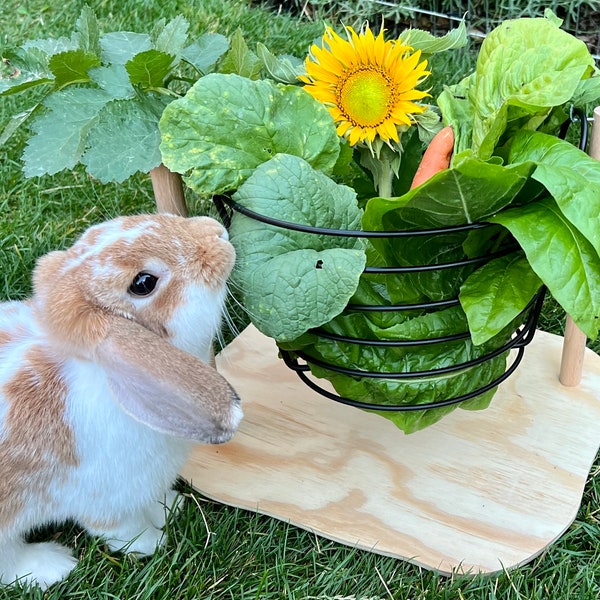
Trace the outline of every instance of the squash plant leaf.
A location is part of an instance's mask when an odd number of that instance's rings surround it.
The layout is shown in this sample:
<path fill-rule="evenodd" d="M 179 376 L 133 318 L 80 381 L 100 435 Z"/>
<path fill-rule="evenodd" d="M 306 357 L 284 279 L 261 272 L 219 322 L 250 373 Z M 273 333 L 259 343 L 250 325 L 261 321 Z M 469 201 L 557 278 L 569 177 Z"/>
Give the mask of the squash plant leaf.
<path fill-rule="evenodd" d="M 31 126 L 34 133 L 29 139 L 23 154 L 25 176 L 30 177 L 56 173 L 65 169 L 71 169 L 78 163 L 86 148 L 86 135 L 101 109 L 111 98 L 100 89 L 68 88 L 52 94 L 45 99 L 44 104 L 48 110 L 33 121 Z"/>
<path fill-rule="evenodd" d="M 200 194 L 212 194 L 237 189 L 257 166 L 269 160 L 279 152 L 303 157 L 315 168 L 327 172 L 332 170 L 338 156 L 340 144 L 333 121 L 326 108 L 297 86 L 278 86 L 267 80 L 254 81 L 237 75 L 210 74 L 198 80 L 183 98 L 173 101 L 166 107 L 160 122 L 162 137 L 161 149 L 164 164 L 172 170 L 184 174 L 187 184 Z"/>
<path fill-rule="evenodd" d="M 90 129 L 87 141 L 89 148 L 80 160 L 86 166 L 89 173 L 104 183 L 111 181 L 121 182 L 139 171 L 148 172 L 160 164 L 161 158 L 159 149 L 160 137 L 158 129 L 158 119 L 164 105 L 159 99 L 146 98 L 144 103 L 138 101 L 116 100 L 108 103 L 103 107 Z"/>

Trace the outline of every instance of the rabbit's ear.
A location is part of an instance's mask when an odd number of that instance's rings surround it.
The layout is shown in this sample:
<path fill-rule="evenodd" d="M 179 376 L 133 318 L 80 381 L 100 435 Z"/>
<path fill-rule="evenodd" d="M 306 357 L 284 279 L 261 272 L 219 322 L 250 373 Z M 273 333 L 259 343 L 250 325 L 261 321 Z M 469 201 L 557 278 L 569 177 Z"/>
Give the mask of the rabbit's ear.
<path fill-rule="evenodd" d="M 232 437 L 242 416 L 239 398 L 226 380 L 213 369 L 194 356 L 177 348 L 164 339 L 132 321 L 112 314 L 109 318 L 108 334 L 96 349 L 94 359 L 107 371 L 110 387 L 123 410 L 135 419 L 162 433 L 206 443 L 223 443 Z"/>

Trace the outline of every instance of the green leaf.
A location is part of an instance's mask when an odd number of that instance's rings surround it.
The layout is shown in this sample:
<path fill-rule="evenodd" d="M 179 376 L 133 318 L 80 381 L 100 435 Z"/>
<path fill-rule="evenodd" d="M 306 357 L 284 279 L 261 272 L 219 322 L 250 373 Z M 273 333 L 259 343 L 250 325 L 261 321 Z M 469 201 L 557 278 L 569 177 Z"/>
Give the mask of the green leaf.
<path fill-rule="evenodd" d="M 125 65 L 126 70 L 133 85 L 140 85 L 143 89 L 163 87 L 165 79 L 170 72 L 175 56 L 153 49 L 138 53 L 130 60 Z"/>
<path fill-rule="evenodd" d="M 18 49 L 13 52 L 6 52 L 4 57 L 0 79 L 0 96 L 15 94 L 40 85 L 45 85 L 54 82 L 54 77 L 48 66 L 48 57 L 46 53 L 36 48 Z"/>
<path fill-rule="evenodd" d="M 365 264 L 365 255 L 362 242 L 355 238 L 341 238 L 299 232 L 267 225 L 239 214 L 235 214 L 230 229 L 230 238 L 238 254 L 235 276 L 236 282 L 244 292 L 244 304 L 255 326 L 268 335 L 282 341 L 296 338 L 312 327 L 317 327 L 341 312 L 354 292 Z M 354 229 L 360 225 L 361 212 L 357 206 L 355 194 L 351 189 L 337 184 L 299 157 L 281 154 L 257 168 L 233 196 L 237 202 L 263 215 L 276 217 L 282 220 L 315 226 Z"/>
<path fill-rule="evenodd" d="M 76 23 L 76 31 L 73 37 L 77 40 L 77 48 L 95 55 L 99 56 L 101 52 L 99 28 L 96 17 L 92 9 L 85 4 L 82 9 L 79 17 Z"/>
<path fill-rule="evenodd" d="M 536 19 L 523 18 L 504 22 L 487 36 L 483 43 L 477 60 L 476 73 L 469 91 L 469 99 L 475 110 L 475 119 L 473 125 L 473 148 L 483 159 L 490 156 L 510 120 L 525 115 L 544 115 L 551 108 L 568 102 L 573 96 L 581 81 L 594 67 L 594 62 L 584 42 L 559 29 L 554 22 L 544 18 Z"/>
<path fill-rule="evenodd" d="M 25 111 L 12 116 L 7 124 L 0 134 L 0 148 L 7 142 L 23 123 L 27 121 L 35 111 L 39 108 L 40 104 L 38 102 Z"/>
<path fill-rule="evenodd" d="M 101 109 L 110 98 L 99 89 L 69 88 L 49 95 L 43 103 L 49 110 L 38 117 L 31 123 L 34 134 L 29 140 L 23 154 L 25 176 L 30 177 L 56 173 L 65 169 L 72 169 L 79 161 L 86 147 L 86 138 L 90 128 L 96 119 Z"/>
<path fill-rule="evenodd" d="M 257 54 L 263 64 L 265 69 L 270 77 L 277 82 L 289 84 L 294 84 L 298 83 L 298 76 L 306 73 L 303 61 L 292 56 L 274 56 L 263 43 L 257 43 Z"/>
<path fill-rule="evenodd" d="M 133 98 L 136 94 L 129 78 L 129 75 L 124 65 L 116 64 L 115 65 L 105 66 L 94 68 L 89 71 L 90 78 L 113 99 L 120 99 Z"/>
<path fill-rule="evenodd" d="M 542 285 L 540 278 L 534 273 L 525 257 L 520 251 L 491 261 L 478 269 L 468 277 L 461 287 L 460 300 L 467 317 L 472 340 L 477 345 L 484 343 L 501 331 L 514 320 L 527 305 Z"/>
<path fill-rule="evenodd" d="M 415 50 L 419 50 L 425 55 L 430 55 L 441 52 L 464 47 L 468 41 L 468 37 L 465 20 L 461 20 L 458 27 L 451 30 L 446 34 L 440 37 L 435 36 L 426 31 L 417 29 L 409 29 L 404 32 L 401 37 L 403 43 L 411 47 Z"/>
<path fill-rule="evenodd" d="M 332 118 L 326 108 L 297 86 L 278 87 L 266 80 L 253 81 L 236 75 L 210 74 L 200 79 L 188 92 L 185 97 L 171 102 L 164 111 L 160 124 L 162 139 L 161 150 L 164 162 L 170 169 L 186 175 L 186 183 L 201 195 L 236 190 L 258 165 L 267 161 L 279 152 L 304 157 L 314 168 L 326 171 L 333 169 L 339 152 L 339 141 Z"/>
<path fill-rule="evenodd" d="M 144 34 L 122 31 L 108 33 L 101 36 L 100 43 L 102 50 L 102 62 L 104 63 L 125 65 L 130 60 L 137 54 L 151 49 L 152 45 L 150 35 Z"/>
<path fill-rule="evenodd" d="M 528 163 L 506 167 L 469 158 L 462 161 L 454 167 L 440 172 L 423 184 L 396 199 L 373 198 L 367 203 L 363 224 L 364 230 L 394 230 L 443 227 L 478 222 L 506 207 L 514 198 L 524 184 L 534 165 Z"/>
<path fill-rule="evenodd" d="M 53 55 L 49 61 L 49 67 L 55 78 L 55 84 L 59 89 L 71 84 L 89 82 L 91 78 L 88 72 L 92 68 L 100 66 L 100 59 L 95 54 L 81 50 L 72 50 Z"/>
<path fill-rule="evenodd" d="M 260 74 L 262 67 L 262 61 L 258 58 L 256 54 L 249 49 L 239 28 L 231 38 L 231 45 L 220 66 L 220 72 L 235 74 L 252 79 L 256 79 Z"/>
<path fill-rule="evenodd" d="M 161 101 L 148 98 L 143 105 L 140 101 L 115 100 L 108 103 L 103 107 L 89 132 L 87 143 L 89 148 L 80 161 L 86 166 L 89 173 L 104 183 L 112 181 L 120 183 L 139 171 L 145 173 L 160 164 L 161 158 L 159 149 L 160 137 L 158 129 L 158 118 L 164 105 Z"/>
<path fill-rule="evenodd" d="M 188 36 L 189 22 L 181 15 L 177 15 L 175 18 L 168 22 L 158 34 L 154 43 L 155 49 L 168 55 L 176 56 L 180 55 L 187 41 Z"/>
<path fill-rule="evenodd" d="M 600 229 L 598 222 L 600 211 L 600 162 L 567 142 L 552 136 L 536 132 L 522 131 L 515 136 L 510 149 L 509 158 L 510 162 L 532 161 L 539 163 L 532 177 L 546 187 L 565 216 L 586 238 L 600 255 Z"/>
<path fill-rule="evenodd" d="M 190 45 L 182 50 L 181 58 L 196 68 L 201 74 L 207 74 L 227 51 L 229 47 L 229 40 L 223 35 L 216 33 L 208 33 L 203 35 Z"/>
<path fill-rule="evenodd" d="M 588 337 L 593 339 L 598 335 L 600 308 L 600 258 L 592 246 L 576 228 L 569 222 L 553 200 L 548 198 L 518 208 L 504 211 L 488 220 L 505 226 L 522 247 L 533 270 L 544 283 L 554 297 Z"/>

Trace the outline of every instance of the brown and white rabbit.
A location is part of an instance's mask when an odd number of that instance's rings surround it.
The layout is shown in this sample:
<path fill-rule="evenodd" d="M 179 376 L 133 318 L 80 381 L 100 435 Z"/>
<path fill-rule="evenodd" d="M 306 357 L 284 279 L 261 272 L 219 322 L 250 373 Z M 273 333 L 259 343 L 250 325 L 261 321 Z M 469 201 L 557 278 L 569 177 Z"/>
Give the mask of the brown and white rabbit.
<path fill-rule="evenodd" d="M 122 217 L 91 227 L 69 250 L 52 252 L 41 258 L 34 271 L 34 295 L 29 301 L 0 303 L 0 583 L 9 584 L 17 579 L 45 587 L 65 577 L 76 563 L 68 549 L 54 542 L 25 544 L 23 536 L 35 526 L 71 519 L 107 541 L 110 548 L 150 555 L 162 541 L 165 509 L 176 497 L 170 489 L 194 442 L 221 443 L 231 439 L 242 416 L 239 398 L 228 384 L 208 363 L 213 338 L 221 321 L 227 281 L 236 256 L 223 227 L 209 217 L 186 218 L 165 214 Z"/>

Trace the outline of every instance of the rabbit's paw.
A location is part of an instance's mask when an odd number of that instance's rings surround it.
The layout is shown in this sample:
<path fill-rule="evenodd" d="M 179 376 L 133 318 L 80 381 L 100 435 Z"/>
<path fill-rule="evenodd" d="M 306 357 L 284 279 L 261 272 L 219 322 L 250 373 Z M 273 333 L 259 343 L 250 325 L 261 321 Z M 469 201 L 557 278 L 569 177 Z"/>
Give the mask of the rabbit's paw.
<path fill-rule="evenodd" d="M 12 583 L 17 580 L 23 584 L 37 584 L 40 588 L 45 589 L 51 585 L 65 578 L 76 565 L 77 561 L 67 547 L 53 542 L 43 542 L 45 543 L 18 544 L 18 552 L 11 557 L 11 567 L 3 568 L 4 572 L 1 576 L 3 583 Z"/>
<path fill-rule="evenodd" d="M 164 535 L 162 530 L 150 523 L 146 523 L 142 526 L 138 522 L 137 526 L 123 526 L 119 530 L 108 532 L 104 532 L 102 535 L 111 550 L 126 553 L 133 553 L 144 556 L 152 555 L 164 542 Z"/>

